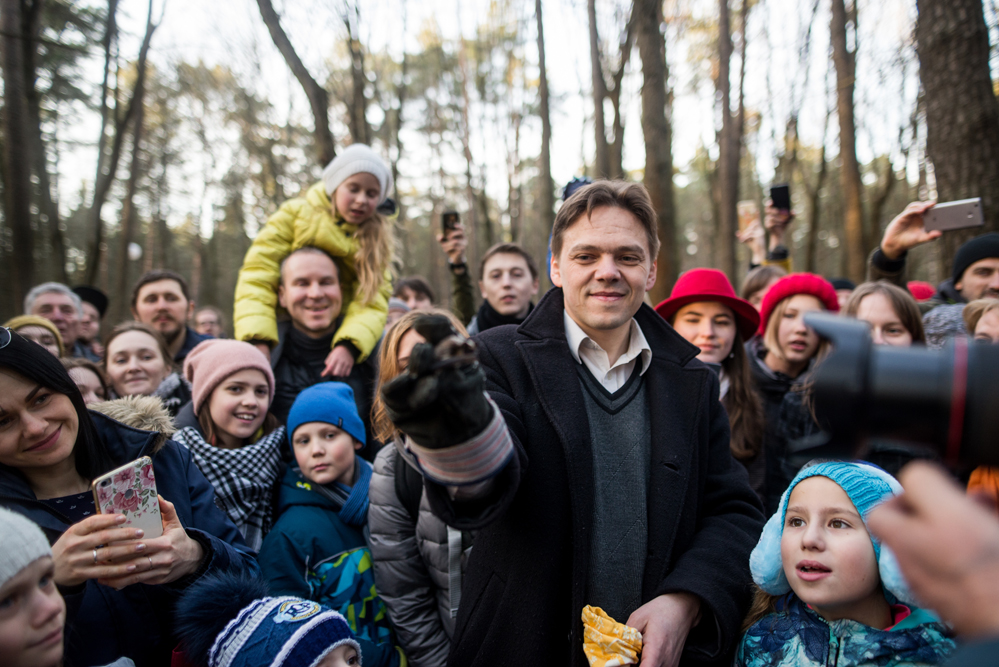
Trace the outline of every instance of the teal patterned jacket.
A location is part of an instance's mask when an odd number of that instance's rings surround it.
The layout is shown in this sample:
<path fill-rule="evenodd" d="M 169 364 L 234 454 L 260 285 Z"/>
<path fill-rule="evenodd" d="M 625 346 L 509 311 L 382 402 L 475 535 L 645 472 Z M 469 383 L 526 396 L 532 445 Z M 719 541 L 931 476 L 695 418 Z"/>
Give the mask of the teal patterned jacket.
<path fill-rule="evenodd" d="M 764 617 L 749 628 L 742 639 L 734 663 L 736 667 L 893 667 L 897 666 L 916 667 L 944 664 L 957 647 L 947 627 L 926 610 L 913 609 L 912 614 L 889 630 L 879 630 L 851 620 L 826 621 L 804 604 L 792 592 L 778 600 L 778 612 Z"/>
<path fill-rule="evenodd" d="M 401 648 L 397 645 L 385 606 L 375 589 L 372 559 L 361 530 L 343 522 L 331 501 L 311 488 L 300 476 L 294 466 L 289 466 L 282 481 L 278 502 L 278 519 L 264 540 L 257 558 L 271 595 L 292 595 L 316 601 L 341 613 L 348 621 L 361 647 L 363 667 L 407 667 L 407 661 Z"/>

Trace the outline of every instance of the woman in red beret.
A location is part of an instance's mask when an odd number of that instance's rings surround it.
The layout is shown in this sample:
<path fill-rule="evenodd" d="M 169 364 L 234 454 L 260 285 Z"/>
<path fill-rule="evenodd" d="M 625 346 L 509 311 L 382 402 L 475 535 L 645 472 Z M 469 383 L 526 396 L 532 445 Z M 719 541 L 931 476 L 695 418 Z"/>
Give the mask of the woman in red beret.
<path fill-rule="evenodd" d="M 721 387 L 720 398 L 729 416 L 731 431 L 730 448 L 734 457 L 747 468 L 753 488 L 762 497 L 765 475 L 762 451 L 764 417 L 762 405 L 753 388 L 749 361 L 743 344 L 756 333 L 759 322 L 759 313 L 749 302 L 738 297 L 725 274 L 715 269 L 694 269 L 683 274 L 674 286 L 670 297 L 656 307 L 656 311 L 669 322 L 678 333 L 701 350 L 697 358 L 718 370 Z"/>
<path fill-rule="evenodd" d="M 826 347 L 815 332 L 804 324 L 804 317 L 808 312 L 825 311 L 839 312 L 839 305 L 836 291 L 830 282 L 820 276 L 809 273 L 796 273 L 782 278 L 767 293 L 761 305 L 758 334 L 747 347 L 753 361 L 750 365 L 755 386 L 763 400 L 766 419 L 763 450 L 766 461 L 766 473 L 764 505 L 767 513 L 775 513 L 781 496 L 798 470 L 788 462 L 786 449 L 787 433 L 799 430 L 801 420 L 813 421 L 810 412 L 802 400 L 803 394 L 798 391 L 786 404 L 785 395 L 796 385 L 802 385 L 805 374 L 817 358 L 821 357 Z"/>

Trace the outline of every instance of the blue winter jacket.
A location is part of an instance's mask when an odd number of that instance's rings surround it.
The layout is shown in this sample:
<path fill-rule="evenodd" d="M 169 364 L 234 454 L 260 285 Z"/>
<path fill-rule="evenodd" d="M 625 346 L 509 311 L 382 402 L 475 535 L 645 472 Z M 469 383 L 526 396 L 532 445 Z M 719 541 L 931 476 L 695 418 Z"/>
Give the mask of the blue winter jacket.
<path fill-rule="evenodd" d="M 334 504 L 303 478 L 297 466 L 289 466 L 279 492 L 278 519 L 264 540 L 259 555 L 259 561 L 271 595 L 291 595 L 316 601 L 341 613 L 348 621 L 360 647 L 364 667 L 405 667 L 407 662 L 401 649 L 397 647 L 385 605 L 375 590 L 372 558 L 361 530 L 342 521 Z"/>
<path fill-rule="evenodd" d="M 77 587 L 62 589 L 67 605 L 66 646 L 66 667 L 88 667 L 108 664 L 123 656 L 130 657 L 139 667 L 169 665 L 171 653 L 178 642 L 172 631 L 173 606 L 180 594 L 203 573 L 224 571 L 257 575 L 260 567 L 232 521 L 216 506 L 214 489 L 194 463 L 189 450 L 168 439 L 158 450 L 159 434 L 129 427 L 101 414 L 90 412 L 96 427 L 116 467 L 147 455 L 152 457 L 158 493 L 174 505 L 179 518 L 190 536 L 201 544 L 207 556 L 196 574 L 165 585 L 134 584 L 119 591 L 90 580 Z M 22 476 L 8 468 L 0 466 L 0 504 L 29 518 L 40 525 L 52 544 L 70 527 L 68 518 L 37 499 Z"/>
<path fill-rule="evenodd" d="M 925 610 L 914 608 L 911 614 L 888 630 L 880 630 L 849 619 L 826 622 L 791 592 L 778 600 L 777 611 L 759 620 L 747 630 L 740 644 L 734 667 L 919 667 L 944 664 L 957 647 L 947 627 Z"/>

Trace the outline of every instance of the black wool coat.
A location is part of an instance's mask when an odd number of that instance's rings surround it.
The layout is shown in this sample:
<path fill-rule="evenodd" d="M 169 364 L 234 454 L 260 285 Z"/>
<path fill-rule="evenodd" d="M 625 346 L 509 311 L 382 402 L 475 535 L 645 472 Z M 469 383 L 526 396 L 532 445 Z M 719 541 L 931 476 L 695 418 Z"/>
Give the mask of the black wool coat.
<path fill-rule="evenodd" d="M 489 393 L 502 412 L 514 442 L 515 456 L 496 478 L 490 497 L 477 501 L 453 502 L 444 487 L 425 481 L 432 510 L 452 527 L 479 531 L 467 568 L 449 663 L 453 667 L 507 666 L 512 664 L 584 666 L 581 612 L 585 605 L 594 486 L 590 437 L 580 381 L 564 334 L 562 289 L 550 289 L 524 324 L 493 328 L 476 337 Z M 642 590 L 642 604 L 662 594 L 687 591 L 701 598 L 702 619 L 687 639 L 682 664 L 728 665 L 751 594 L 750 555 L 765 521 L 744 469 L 730 455 L 728 419 L 720 401 L 717 375 L 694 358 L 699 353 L 646 304 L 634 316 L 654 352 L 646 377 L 652 432 L 650 478 L 647 491 L 648 543 Z"/>

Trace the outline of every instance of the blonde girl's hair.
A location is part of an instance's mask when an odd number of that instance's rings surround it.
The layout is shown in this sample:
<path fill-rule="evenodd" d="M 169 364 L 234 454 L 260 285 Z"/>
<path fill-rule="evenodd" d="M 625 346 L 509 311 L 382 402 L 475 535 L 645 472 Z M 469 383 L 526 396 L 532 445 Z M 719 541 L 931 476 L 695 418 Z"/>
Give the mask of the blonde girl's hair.
<path fill-rule="evenodd" d="M 962 311 L 963 318 L 966 326 L 967 333 L 973 337 L 978 324 L 982 317 L 989 312 L 999 308 L 999 299 L 989 297 L 975 300 L 967 304 Z"/>
<path fill-rule="evenodd" d="M 399 435 L 399 431 L 388 416 L 381 394 L 382 386 L 402 373 L 398 360 L 398 352 L 402 338 L 412 329 L 418 317 L 425 315 L 438 315 L 446 317 L 460 334 L 467 337 L 467 330 L 451 312 L 436 308 L 408 312 L 394 323 L 385 335 L 381 346 L 379 360 L 379 372 L 372 409 L 372 428 L 377 439 L 383 443 L 390 443 Z"/>
<path fill-rule="evenodd" d="M 922 317 L 917 303 L 908 291 L 898 286 L 885 281 L 866 282 L 859 285 L 852 293 L 844 308 L 844 314 L 849 317 L 856 318 L 863 299 L 873 294 L 880 294 L 888 300 L 896 316 L 910 334 L 914 343 L 925 344 L 926 340 Z"/>
<path fill-rule="evenodd" d="M 753 587 L 753 599 L 746 617 L 742 626 L 741 633 L 744 633 L 757 622 L 770 615 L 777 613 L 777 602 L 781 596 L 775 596 L 767 593 L 754 584 Z"/>
<path fill-rule="evenodd" d="M 370 218 L 360 224 L 355 234 L 359 246 L 354 263 L 359 282 L 357 292 L 362 305 L 369 304 L 375 299 L 384 280 L 394 277 L 392 273 L 395 248 L 394 226 L 391 220 L 376 210 Z M 328 196 L 336 218 L 340 215 L 336 209 L 335 192 Z M 385 277 L 385 271 L 390 271 L 390 278 Z"/>
<path fill-rule="evenodd" d="M 779 325 L 787 309 L 789 302 L 795 295 L 789 295 L 775 306 L 769 319 L 765 330 L 763 340 L 765 348 L 781 360 L 787 360 L 779 341 Z M 829 349 L 829 345 L 826 340 L 821 339 L 814 357 L 818 360 L 824 359 Z"/>

